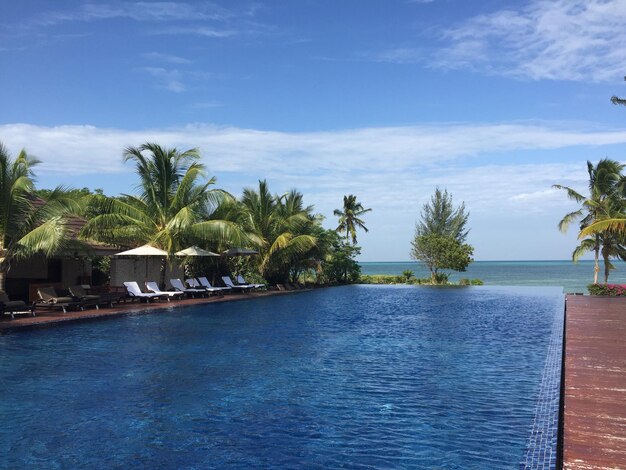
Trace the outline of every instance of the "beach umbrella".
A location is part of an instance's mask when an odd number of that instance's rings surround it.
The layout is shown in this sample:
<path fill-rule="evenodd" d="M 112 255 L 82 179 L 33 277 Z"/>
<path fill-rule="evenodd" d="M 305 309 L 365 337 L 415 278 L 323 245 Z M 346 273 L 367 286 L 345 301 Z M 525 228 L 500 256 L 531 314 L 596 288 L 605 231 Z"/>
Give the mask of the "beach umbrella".
<path fill-rule="evenodd" d="M 145 257 L 145 276 L 147 279 L 148 271 L 148 261 L 149 257 L 157 256 L 160 257 L 167 257 L 168 253 L 165 251 L 148 244 L 142 246 L 115 254 L 114 256 L 122 257 L 126 256 L 133 257 Z"/>
<path fill-rule="evenodd" d="M 216 253 L 200 248 L 196 246 L 192 246 L 183 250 L 182 250 L 175 253 L 176 256 L 185 257 L 189 256 L 196 257 L 219 257 L 220 255 Z"/>
<path fill-rule="evenodd" d="M 225 256 L 227 257 L 240 256 L 250 256 L 258 254 L 258 251 L 252 249 L 242 248 L 230 248 L 222 253 L 224 257 Z"/>

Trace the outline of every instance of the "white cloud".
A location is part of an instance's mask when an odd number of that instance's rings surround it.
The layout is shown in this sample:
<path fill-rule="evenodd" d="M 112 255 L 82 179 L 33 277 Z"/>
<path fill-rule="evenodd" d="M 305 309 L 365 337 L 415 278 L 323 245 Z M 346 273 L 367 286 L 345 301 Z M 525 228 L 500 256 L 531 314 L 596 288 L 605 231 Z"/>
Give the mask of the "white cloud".
<path fill-rule="evenodd" d="M 131 168 L 122 164 L 121 155 L 124 148 L 150 141 L 183 149 L 198 146 L 211 175 L 218 176 L 218 185 L 236 194 L 245 186 L 255 186 L 258 179 L 267 178 L 273 193 L 296 188 L 304 193 L 306 203 L 315 205 L 316 211 L 328 216 L 327 227 L 333 226 L 332 210 L 340 206 L 343 194 L 355 193 L 366 207 L 375 208 L 367 219 L 370 233 L 360 238 L 366 259 L 376 252 L 379 259 L 406 259 L 407 247 L 422 206 L 436 186 L 447 187 L 457 202 L 465 201 L 477 230 L 490 233 L 474 241 L 478 257 L 502 258 L 568 257 L 572 247 L 564 244 L 555 228 L 559 219 L 574 207 L 562 192 L 551 190 L 552 183 L 560 183 L 585 191 L 587 177 L 584 159 L 590 154 L 588 147 L 598 147 L 598 158 L 608 154 L 601 146 L 626 142 L 626 131 L 605 130 L 581 131 L 578 125 L 567 126 L 563 123 L 516 124 L 460 124 L 343 130 L 332 132 L 292 133 L 200 125 L 168 129 L 125 130 L 80 126 L 45 127 L 25 124 L 0 125 L 0 139 L 14 155 L 23 147 L 43 162 L 37 172 L 45 175 L 46 185 L 63 184 L 88 185 L 108 191 L 132 192 L 133 179 Z M 529 224 L 535 224 L 536 239 L 555 238 L 553 251 L 538 253 L 531 243 L 515 252 L 501 244 Z M 551 151 L 568 148 L 568 154 L 580 154 L 563 161 Z M 538 157 L 538 163 L 530 163 L 527 158 L 531 153 Z"/>
<path fill-rule="evenodd" d="M 620 46 L 626 41 L 626 0 L 535 0 L 518 9 L 508 9 L 474 17 L 447 31 L 444 36 L 447 46 L 437 52 L 434 66 L 446 69 L 471 69 L 492 74 L 503 75 L 536 80 L 544 79 L 559 80 L 591 81 L 597 82 L 620 79 L 624 74 L 623 65 L 626 61 L 626 49 Z"/>

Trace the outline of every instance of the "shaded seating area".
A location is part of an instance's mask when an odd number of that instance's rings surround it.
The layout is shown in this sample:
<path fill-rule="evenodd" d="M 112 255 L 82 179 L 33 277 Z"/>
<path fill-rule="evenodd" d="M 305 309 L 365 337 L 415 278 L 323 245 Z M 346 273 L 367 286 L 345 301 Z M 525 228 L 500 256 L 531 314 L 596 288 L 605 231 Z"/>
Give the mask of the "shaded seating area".
<path fill-rule="evenodd" d="M 192 288 L 199 289 L 203 289 L 209 294 L 223 295 L 223 289 L 219 287 L 215 287 L 211 286 L 207 279 L 207 285 L 203 285 L 198 279 L 194 278 L 186 279 L 186 284 Z"/>
<path fill-rule="evenodd" d="M 210 282 L 207 277 L 203 276 L 204 277 L 199 277 L 197 278 L 201 286 L 207 289 L 216 289 L 222 292 L 222 293 L 227 292 L 232 290 L 232 288 L 230 287 L 213 286 Z"/>
<path fill-rule="evenodd" d="M 84 305 L 83 302 L 79 301 L 68 295 L 59 295 L 54 287 L 41 287 L 36 290 L 39 298 L 35 305 L 41 308 L 45 308 L 53 310 L 62 310 L 63 313 L 67 313 L 67 309 L 83 309 Z"/>
<path fill-rule="evenodd" d="M 144 284 L 146 285 L 146 289 L 152 293 L 159 294 L 166 297 L 168 301 L 172 299 L 181 299 L 185 294 L 184 292 L 176 291 L 163 291 L 159 288 L 157 283 L 153 281 L 148 281 Z"/>
<path fill-rule="evenodd" d="M 21 314 L 35 316 L 35 308 L 34 304 L 27 304 L 26 302 L 19 300 L 14 300 L 12 301 L 4 291 L 0 291 L 0 311 L 3 317 L 6 313 L 6 315 L 10 315 L 13 320 L 17 314 Z"/>
<path fill-rule="evenodd" d="M 238 275 L 237 278 L 237 283 L 240 285 L 251 285 L 256 289 L 265 288 L 266 286 L 265 284 L 259 283 L 249 283 L 244 279 L 242 275 Z"/>
<path fill-rule="evenodd" d="M 254 289 L 254 285 L 250 284 L 245 284 L 243 285 L 239 284 L 235 284 L 229 276 L 222 276 L 222 279 L 225 285 L 233 289 L 238 290 L 242 292 L 248 292 Z"/>
<path fill-rule="evenodd" d="M 190 296 L 201 295 L 206 295 L 207 293 L 206 289 L 202 288 L 187 288 L 180 279 L 170 279 L 170 285 L 176 290 L 184 293 Z"/>
<path fill-rule="evenodd" d="M 138 283 L 134 281 L 125 281 L 123 283 L 127 290 L 130 297 L 140 300 L 144 299 L 147 303 L 151 300 L 159 299 L 164 300 L 169 300 L 169 296 L 162 293 L 161 294 L 152 292 L 148 293 L 141 290 Z"/>

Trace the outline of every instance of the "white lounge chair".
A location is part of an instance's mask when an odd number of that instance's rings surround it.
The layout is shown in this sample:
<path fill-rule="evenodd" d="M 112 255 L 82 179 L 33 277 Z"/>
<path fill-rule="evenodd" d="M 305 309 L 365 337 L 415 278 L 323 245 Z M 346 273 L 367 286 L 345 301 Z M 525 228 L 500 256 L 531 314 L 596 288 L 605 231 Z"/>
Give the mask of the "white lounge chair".
<path fill-rule="evenodd" d="M 161 298 L 165 298 L 165 296 L 161 294 L 153 293 L 146 293 L 141 291 L 137 282 L 133 281 L 127 281 L 122 283 L 126 288 L 128 292 L 129 296 L 141 299 L 146 299 L 147 303 L 152 299 Z"/>
<path fill-rule="evenodd" d="M 254 286 L 254 289 L 258 289 L 266 287 L 265 286 L 265 284 L 257 283 L 250 283 L 246 282 L 242 275 L 238 275 L 237 278 L 237 283 L 240 285 L 250 285 Z"/>
<path fill-rule="evenodd" d="M 194 296 L 197 294 L 204 295 L 208 292 L 204 289 L 190 288 L 186 288 L 180 279 L 170 279 L 170 283 L 173 288 L 177 291 L 183 292 L 192 296 Z"/>
<path fill-rule="evenodd" d="M 159 294 L 166 296 L 168 301 L 173 298 L 178 300 L 184 296 L 184 292 L 176 291 L 163 291 L 159 288 L 157 283 L 153 281 L 148 281 L 144 284 L 146 285 L 146 289 L 154 293 Z"/>
<path fill-rule="evenodd" d="M 198 279 L 194 278 L 186 279 L 187 285 L 191 288 L 199 289 L 203 289 L 210 294 L 214 293 L 218 295 L 223 295 L 223 289 L 218 287 L 212 287 L 209 282 L 208 286 L 203 285 Z"/>
<path fill-rule="evenodd" d="M 208 288 L 218 289 L 224 292 L 227 292 L 232 290 L 232 288 L 230 287 L 212 286 L 212 285 L 208 280 L 206 277 L 199 277 L 198 280 L 203 287 Z"/>
<path fill-rule="evenodd" d="M 244 292 L 252 290 L 255 286 L 247 284 L 244 285 L 234 284 L 232 280 L 229 276 L 222 276 L 222 279 L 226 286 L 230 287 L 233 289 L 238 289 Z"/>

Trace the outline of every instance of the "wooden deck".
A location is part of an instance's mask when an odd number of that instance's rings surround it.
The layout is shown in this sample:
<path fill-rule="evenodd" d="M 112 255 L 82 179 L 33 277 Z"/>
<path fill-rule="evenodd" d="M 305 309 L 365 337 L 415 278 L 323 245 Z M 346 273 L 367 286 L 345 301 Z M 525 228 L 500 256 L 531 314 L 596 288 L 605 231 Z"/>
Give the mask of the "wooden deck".
<path fill-rule="evenodd" d="M 567 300 L 567 313 L 565 337 L 565 375 L 563 443 L 563 469 L 626 469 L 626 298 L 612 298 L 568 295 Z"/>
<path fill-rule="evenodd" d="M 115 304 L 112 308 L 88 309 L 81 311 L 69 311 L 65 314 L 60 311 L 53 311 L 46 309 L 37 309 L 35 317 L 23 315 L 16 315 L 14 320 L 8 315 L 4 315 L 4 318 L 0 318 L 0 334 L 27 329 L 51 327 L 74 322 L 117 317 L 122 315 L 166 312 L 170 307 L 225 302 L 243 300 L 263 297 L 292 294 L 306 290 L 294 290 L 292 291 L 259 291 L 242 294 L 228 294 L 222 297 L 214 296 L 206 298 L 195 298 L 169 301 L 154 301 L 149 303 L 129 302 Z"/>

